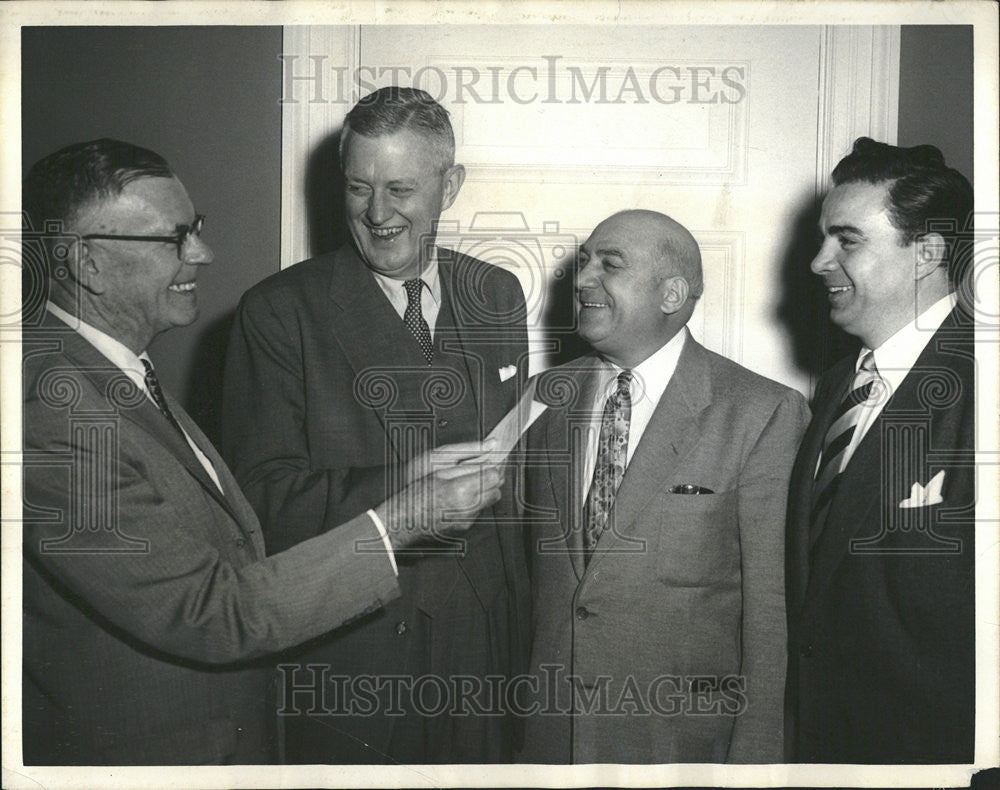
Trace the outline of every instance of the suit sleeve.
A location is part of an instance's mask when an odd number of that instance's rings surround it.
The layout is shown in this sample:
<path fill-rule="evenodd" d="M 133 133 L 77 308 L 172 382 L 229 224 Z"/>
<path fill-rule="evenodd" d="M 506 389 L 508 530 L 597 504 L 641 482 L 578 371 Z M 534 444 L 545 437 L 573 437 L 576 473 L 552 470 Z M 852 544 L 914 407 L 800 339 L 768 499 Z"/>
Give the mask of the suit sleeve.
<path fill-rule="evenodd" d="M 742 650 L 741 675 L 745 682 L 745 708 L 736 716 L 727 763 L 780 763 L 783 759 L 783 703 L 786 663 L 786 627 L 784 572 L 786 503 L 791 470 L 801 438 L 809 420 L 809 411 L 804 399 L 798 392 L 787 390 L 762 431 L 744 464 L 739 487 L 738 511 L 742 573 Z"/>
<path fill-rule="evenodd" d="M 364 515 L 290 550 L 249 564 L 236 563 L 219 550 L 238 528 L 192 477 L 188 486 L 180 472 L 160 474 L 132 435 L 112 445 L 98 441 L 69 444 L 66 421 L 54 421 L 37 398 L 25 402 L 24 556 L 58 592 L 96 621 L 141 648 L 200 663 L 225 664 L 274 652 L 322 634 L 379 607 L 400 593 L 386 552 L 358 552 L 357 546 L 378 537 L 374 523 Z"/>
<path fill-rule="evenodd" d="M 281 551 L 329 530 L 384 501 L 392 492 L 387 489 L 385 466 L 314 468 L 307 440 L 304 376 L 308 374 L 298 333 L 288 317 L 275 310 L 265 296 L 251 291 L 240 301 L 230 339 L 224 381 L 223 426 L 223 453 L 248 499 L 263 523 L 269 552 Z"/>

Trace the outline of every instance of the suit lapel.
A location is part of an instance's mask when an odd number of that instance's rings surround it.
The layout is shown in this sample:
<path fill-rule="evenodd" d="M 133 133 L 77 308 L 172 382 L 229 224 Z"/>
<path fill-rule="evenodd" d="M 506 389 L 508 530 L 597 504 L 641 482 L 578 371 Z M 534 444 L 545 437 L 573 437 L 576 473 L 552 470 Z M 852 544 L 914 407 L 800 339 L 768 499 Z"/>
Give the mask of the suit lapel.
<path fill-rule="evenodd" d="M 698 423 L 699 415 L 711 402 L 710 372 L 705 351 L 692 337 L 687 336 L 675 371 L 661 397 L 632 457 L 615 498 L 608 526 L 602 534 L 590 568 L 596 567 L 606 550 L 625 551 L 646 551 L 646 547 L 634 533 L 637 516 L 674 476 L 679 466 L 701 437 Z"/>
<path fill-rule="evenodd" d="M 75 331 L 65 331 L 61 336 L 64 353 L 91 382 L 108 404 L 109 412 L 132 422 L 169 450 L 184 467 L 237 523 L 243 524 L 228 501 L 208 475 L 186 441 L 166 419 L 142 391 L 137 391 L 125 374 Z M 185 412 L 170 395 L 166 394 L 169 406 L 178 420 L 194 439 L 195 432 L 201 440 L 195 439 L 203 452 L 210 445 Z M 212 463 L 222 464 L 220 458 Z"/>
<path fill-rule="evenodd" d="M 541 398 L 545 389 L 555 392 L 563 391 L 563 385 L 576 391 L 569 403 L 563 406 L 551 406 L 546 419 L 545 446 L 546 469 L 553 502 L 557 503 L 561 536 L 549 535 L 559 539 L 578 579 L 582 578 L 584 572 L 582 530 L 583 484 L 581 478 L 586 450 L 587 428 L 590 420 L 596 385 L 605 364 L 596 355 L 589 355 L 560 369 L 541 374 L 551 380 L 549 385 L 540 385 L 536 398 Z M 565 379 L 562 384 L 551 382 L 553 376 Z"/>
<path fill-rule="evenodd" d="M 809 559 L 811 519 L 815 471 L 825 436 L 852 377 L 852 359 L 846 358 L 828 372 L 829 385 L 819 392 L 813 403 L 814 414 L 800 448 L 792 478 L 794 488 L 790 493 L 788 528 L 789 561 L 797 571 L 788 574 L 790 611 L 797 611 L 801 606 L 810 573 Z"/>
<path fill-rule="evenodd" d="M 392 377 L 400 366 L 400 358 L 393 332 L 379 331 L 379 327 L 404 326 L 390 303 L 370 272 L 350 245 L 345 245 L 336 254 L 331 266 L 331 276 L 328 294 L 334 308 L 330 311 L 328 339 L 339 346 L 352 370 L 354 379 L 365 371 L 380 371 Z M 388 430 L 386 412 L 394 406 L 394 399 L 369 409 L 382 424 L 385 435 L 391 437 L 394 451 L 399 454 L 394 431 Z"/>
<path fill-rule="evenodd" d="M 457 252 L 438 247 L 438 268 L 442 293 L 442 309 L 447 301 L 454 319 L 458 348 L 452 347 L 456 339 L 442 337 L 441 344 L 444 351 L 461 356 L 467 369 L 472 389 L 476 413 L 484 425 L 494 425 L 502 415 L 497 415 L 497 419 L 491 419 L 493 415 L 485 413 L 483 401 L 483 379 L 491 369 L 496 369 L 492 362 L 495 351 L 492 344 L 470 342 L 467 336 L 470 330 L 482 323 L 478 316 L 474 305 L 467 304 L 467 293 L 470 284 L 460 282 L 457 264 Z M 470 364 L 470 358 L 479 362 L 478 366 Z"/>

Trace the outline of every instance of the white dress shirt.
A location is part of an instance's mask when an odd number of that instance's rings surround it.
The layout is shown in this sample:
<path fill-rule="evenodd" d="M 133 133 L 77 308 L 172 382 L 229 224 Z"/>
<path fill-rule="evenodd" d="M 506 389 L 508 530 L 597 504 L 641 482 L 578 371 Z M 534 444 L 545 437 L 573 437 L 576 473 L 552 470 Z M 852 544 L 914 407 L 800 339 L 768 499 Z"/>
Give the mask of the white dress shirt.
<path fill-rule="evenodd" d="M 908 374 L 931 338 L 955 306 L 956 300 L 954 294 L 948 294 L 928 308 L 915 319 L 899 330 L 875 349 L 862 348 L 855 363 L 855 374 L 860 367 L 862 359 L 869 351 L 873 352 L 876 370 L 881 381 L 877 379 L 863 407 L 851 441 L 844 455 L 840 470 L 844 469 L 858 446 L 881 412 L 886 403 Z"/>
<path fill-rule="evenodd" d="M 632 370 L 633 376 L 630 389 L 632 403 L 626 457 L 626 470 L 656 407 L 675 371 L 689 330 L 685 327 L 659 349 Z M 617 388 L 617 377 L 623 369 L 609 362 L 605 362 L 606 367 L 598 372 L 599 378 L 592 407 L 592 417 L 587 434 L 582 495 L 585 502 L 591 484 L 596 463 L 601 424 L 606 401 Z"/>
<path fill-rule="evenodd" d="M 441 288 L 436 249 L 420 277 L 427 287 L 421 289 L 421 309 L 423 317 L 427 324 L 433 341 L 436 321 L 440 310 L 441 298 Z M 408 303 L 408 299 L 404 286 L 404 281 L 388 277 L 376 271 L 372 271 L 372 275 L 402 320 Z"/>

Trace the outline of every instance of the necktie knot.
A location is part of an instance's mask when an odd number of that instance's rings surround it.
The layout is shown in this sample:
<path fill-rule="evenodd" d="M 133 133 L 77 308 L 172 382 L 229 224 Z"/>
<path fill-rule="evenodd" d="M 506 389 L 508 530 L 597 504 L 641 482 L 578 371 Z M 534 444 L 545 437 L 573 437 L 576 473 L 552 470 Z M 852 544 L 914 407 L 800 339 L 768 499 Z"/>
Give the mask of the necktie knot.
<path fill-rule="evenodd" d="M 415 303 L 419 304 L 422 290 L 424 284 L 422 278 L 415 278 L 403 282 L 403 285 L 406 292 L 409 304 Z"/>
<path fill-rule="evenodd" d="M 633 378 L 633 374 L 631 370 L 624 370 L 618 374 L 617 380 L 616 389 L 613 395 L 619 403 L 624 403 L 631 400 L 631 383 Z"/>

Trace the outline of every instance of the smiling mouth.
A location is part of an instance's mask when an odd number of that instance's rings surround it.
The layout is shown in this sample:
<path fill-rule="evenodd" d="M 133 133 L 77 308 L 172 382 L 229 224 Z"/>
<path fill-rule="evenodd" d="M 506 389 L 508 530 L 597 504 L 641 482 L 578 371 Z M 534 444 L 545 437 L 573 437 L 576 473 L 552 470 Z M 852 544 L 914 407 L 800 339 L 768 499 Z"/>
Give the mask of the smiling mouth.
<path fill-rule="evenodd" d="M 371 226 L 366 226 L 373 237 L 384 240 L 392 238 L 402 233 L 405 229 L 405 227 L 376 228 Z"/>
<path fill-rule="evenodd" d="M 168 290 L 181 293 L 189 293 L 194 291 L 196 287 L 196 282 L 190 280 L 190 282 L 174 284 L 168 286 Z"/>

